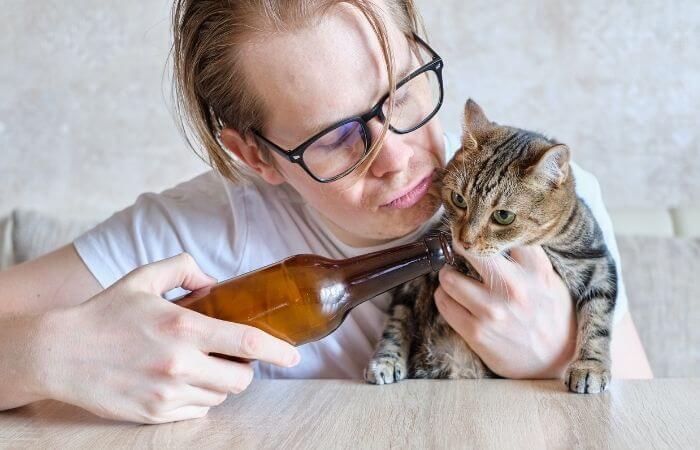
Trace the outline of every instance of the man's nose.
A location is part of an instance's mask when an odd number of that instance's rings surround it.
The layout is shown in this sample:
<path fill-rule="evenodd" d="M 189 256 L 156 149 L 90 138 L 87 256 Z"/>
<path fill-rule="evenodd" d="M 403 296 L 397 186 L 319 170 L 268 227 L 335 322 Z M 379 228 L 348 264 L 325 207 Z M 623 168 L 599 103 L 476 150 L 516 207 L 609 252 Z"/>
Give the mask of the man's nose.
<path fill-rule="evenodd" d="M 407 169 L 410 158 L 414 155 L 412 147 L 403 142 L 402 135 L 398 135 L 388 130 L 381 149 L 372 163 L 370 171 L 375 177 L 379 178 Z M 378 141 L 383 125 L 379 120 L 375 119 L 368 123 L 373 143 Z"/>

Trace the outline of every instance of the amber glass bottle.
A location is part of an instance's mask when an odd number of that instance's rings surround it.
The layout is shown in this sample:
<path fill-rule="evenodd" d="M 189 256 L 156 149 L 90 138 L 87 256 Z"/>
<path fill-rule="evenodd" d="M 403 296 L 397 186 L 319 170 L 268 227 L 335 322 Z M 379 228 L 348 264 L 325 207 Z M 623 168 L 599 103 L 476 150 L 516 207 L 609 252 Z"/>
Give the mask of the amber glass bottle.
<path fill-rule="evenodd" d="M 175 301 L 179 305 L 215 318 L 253 326 L 297 346 L 323 338 L 340 326 L 349 311 L 360 304 L 403 283 L 433 271 L 437 271 L 446 263 L 452 263 L 451 248 L 447 236 L 439 234 L 413 243 L 344 260 L 334 260 L 314 255 L 296 255 L 279 262 L 216 285 L 207 292 L 193 293 Z"/>

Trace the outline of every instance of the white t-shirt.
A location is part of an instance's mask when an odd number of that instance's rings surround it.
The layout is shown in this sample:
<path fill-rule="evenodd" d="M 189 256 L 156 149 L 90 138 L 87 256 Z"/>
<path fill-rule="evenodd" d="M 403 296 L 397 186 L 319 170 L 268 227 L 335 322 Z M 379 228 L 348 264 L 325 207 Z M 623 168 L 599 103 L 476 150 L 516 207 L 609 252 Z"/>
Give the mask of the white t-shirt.
<path fill-rule="evenodd" d="M 349 246 L 340 241 L 327 229 L 316 211 L 286 184 L 274 186 L 259 180 L 246 184 L 233 184 L 214 171 L 209 171 L 159 194 L 147 193 L 140 196 L 133 205 L 119 212 L 75 240 L 74 245 L 83 261 L 102 286 L 106 288 L 137 267 L 185 252 L 191 254 L 203 271 L 219 280 L 224 280 L 256 269 L 296 254 L 309 253 L 337 259 L 347 258 L 414 241 L 430 226 L 429 222 L 409 235 L 380 246 L 357 248 Z M 256 364 L 256 376 L 262 378 L 359 378 L 383 330 L 389 304 L 388 294 L 384 294 L 353 309 L 338 330 L 322 340 L 300 346 L 301 363 L 293 368 L 281 368 L 268 364 Z M 611 222 L 603 204 L 599 186 L 594 176 L 572 163 L 577 192 L 591 208 L 605 235 L 606 242 L 618 264 L 618 276 L 621 281 L 620 262 Z M 621 282 L 615 314 L 617 320 L 626 311 L 627 301 L 624 286 Z M 459 145 L 458 137 L 446 134 L 446 159 L 450 159 Z M 183 290 L 177 289 L 165 294 L 168 299 L 184 294 Z"/>

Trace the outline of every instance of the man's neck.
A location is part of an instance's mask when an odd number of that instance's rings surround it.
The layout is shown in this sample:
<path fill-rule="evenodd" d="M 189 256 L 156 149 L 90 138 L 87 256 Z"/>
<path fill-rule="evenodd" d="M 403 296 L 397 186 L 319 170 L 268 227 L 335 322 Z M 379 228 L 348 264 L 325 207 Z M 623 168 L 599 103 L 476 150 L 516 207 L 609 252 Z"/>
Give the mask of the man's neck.
<path fill-rule="evenodd" d="M 365 247 L 371 247 L 381 245 L 397 238 L 374 239 L 356 235 L 340 227 L 330 220 L 325 217 L 319 212 L 318 215 L 330 232 L 339 240 L 348 246 L 360 248 Z"/>

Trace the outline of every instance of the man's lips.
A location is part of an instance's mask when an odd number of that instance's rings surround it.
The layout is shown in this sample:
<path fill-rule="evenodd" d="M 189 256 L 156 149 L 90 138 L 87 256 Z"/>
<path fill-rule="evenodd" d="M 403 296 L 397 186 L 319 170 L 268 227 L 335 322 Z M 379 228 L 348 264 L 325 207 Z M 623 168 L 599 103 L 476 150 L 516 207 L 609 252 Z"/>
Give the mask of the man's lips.
<path fill-rule="evenodd" d="M 431 185 L 433 177 L 432 173 L 423 178 L 415 185 L 406 191 L 401 193 L 394 197 L 394 199 L 382 205 L 382 207 L 399 209 L 408 208 L 418 203 L 428 191 Z"/>

